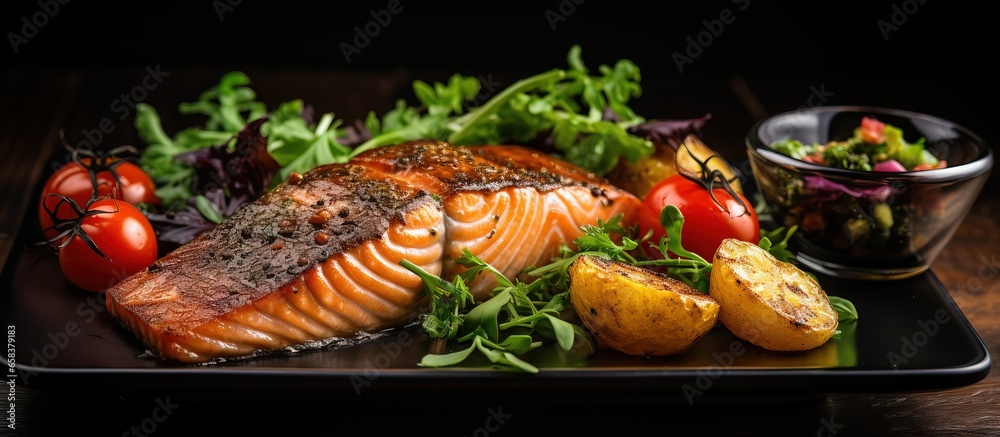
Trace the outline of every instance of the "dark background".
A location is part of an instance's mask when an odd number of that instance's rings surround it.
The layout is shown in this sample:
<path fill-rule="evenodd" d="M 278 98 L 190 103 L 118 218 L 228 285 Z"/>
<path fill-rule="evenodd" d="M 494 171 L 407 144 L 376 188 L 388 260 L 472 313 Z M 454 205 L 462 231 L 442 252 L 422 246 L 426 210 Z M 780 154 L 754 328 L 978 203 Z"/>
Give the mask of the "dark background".
<path fill-rule="evenodd" d="M 643 2 L 582 0 L 548 0 L 532 2 L 435 2 L 399 0 L 400 11 L 347 62 L 340 44 L 354 44 L 357 27 L 362 29 L 391 3 L 387 0 L 360 2 L 267 2 L 219 0 L 180 5 L 166 1 L 94 3 L 45 1 L 5 2 L 3 68 L 100 69 L 117 68 L 132 69 L 140 79 L 144 66 L 160 64 L 165 71 L 206 67 L 218 70 L 312 69 L 381 74 L 404 71 L 407 79 L 445 80 L 452 73 L 489 77 L 505 83 L 552 68 L 563 68 L 570 45 L 581 44 L 585 63 L 592 69 L 625 58 L 637 63 L 642 73 L 643 95 L 633 101 L 633 108 L 648 118 L 684 118 L 728 111 L 730 107 L 700 105 L 699 91 L 675 89 L 678 77 L 697 84 L 698 78 L 738 77 L 747 82 L 763 108 L 744 107 L 758 117 L 804 105 L 814 86 L 837 92 L 826 104 L 892 105 L 952 119 L 982 134 L 992 145 L 1000 141 L 995 124 L 1000 93 L 994 83 L 995 18 L 978 3 L 932 0 L 804 2 L 751 0 L 691 2 Z M 409 87 L 401 87 L 391 96 L 373 95 L 371 101 L 352 104 L 328 98 L 326 109 L 345 119 L 364 117 L 369 109 L 388 111 L 396 98 L 412 98 Z M 673 54 L 686 54 L 690 44 L 727 8 L 735 19 L 679 72 Z M 15 54 L 10 35 L 25 33 L 25 22 L 43 11 L 43 4 L 59 8 Z M 328 97 L 321 83 L 299 83 L 302 95 L 263 96 L 273 106 L 288 98 Z M 899 27 L 884 36 L 878 21 Z M 175 101 L 192 101 L 196 96 L 172 96 Z M 565 19 L 552 22 L 554 13 Z"/>
<path fill-rule="evenodd" d="M 587 59 L 603 63 L 627 57 L 657 76 L 679 74 L 671 56 L 704 29 L 703 20 L 716 20 L 723 9 L 733 9 L 735 18 L 699 57 L 685 68 L 684 74 L 814 74 L 885 79 L 895 77 L 987 77 L 991 71 L 994 18 L 976 2 L 929 0 L 805 2 L 750 0 L 690 2 L 642 2 L 583 0 L 546 0 L 534 2 L 432 2 L 399 0 L 402 9 L 348 65 L 338 44 L 354 39 L 354 26 L 362 27 L 372 19 L 370 12 L 385 9 L 389 1 L 347 2 L 265 2 L 243 1 L 230 8 L 226 0 L 180 5 L 166 1 L 123 2 L 112 6 L 69 1 L 15 55 L 9 41 L 2 52 L 11 65 L 102 66 L 156 62 L 172 64 L 387 69 L 402 67 L 433 68 L 444 66 L 472 71 L 517 68 L 536 70 L 560 66 L 570 44 L 580 43 Z M 22 31 L 22 19 L 42 10 L 37 1 L 5 2 L 4 32 Z M 915 11 L 885 40 L 877 24 L 880 19 L 892 24 L 894 6 Z M 568 11 L 553 29 L 545 11 Z M 221 20 L 217 7 L 223 4 Z"/>
<path fill-rule="evenodd" d="M 260 100 L 273 107 L 284 101 L 301 98 L 319 113 L 331 112 L 347 122 L 364 118 L 370 110 L 383 115 L 400 98 L 414 103 L 412 80 L 443 81 L 455 73 L 494 80 L 502 88 L 519 79 L 554 68 L 567 68 L 566 55 L 573 43 L 582 46 L 584 63 L 596 74 L 597 66 L 628 58 L 642 71 L 642 94 L 629 103 L 638 114 L 648 119 L 693 118 L 711 113 L 713 119 L 701 130 L 708 144 L 735 160 L 744 159 L 744 135 L 757 119 L 812 104 L 885 106 L 927 113 L 961 124 L 983 137 L 996 151 L 1000 146 L 1000 89 L 996 82 L 996 18 L 977 2 L 924 0 L 806 2 L 798 1 L 730 0 L 667 2 L 588 0 L 546 0 L 530 2 L 382 0 L 346 2 L 215 0 L 180 5 L 166 1 L 86 3 L 75 0 L 35 0 L 5 4 L 3 68 L 22 75 L 35 69 L 82 72 L 85 84 L 78 101 L 94 110 L 78 117 L 66 130 L 70 143 L 84 140 L 84 129 L 94 130 L 102 118 L 117 116 L 107 106 L 118 96 L 97 89 L 129 89 L 140 82 L 150 66 L 172 74 L 157 91 L 148 93 L 147 102 L 160 110 L 167 133 L 201 122 L 196 116 L 175 116 L 175 104 L 197 100 L 191 89 L 206 90 L 227 70 L 247 71 Z M 103 139 L 108 144 L 136 143 L 132 129 L 118 129 Z M 10 80 L 0 83 L 0 91 L 26 85 Z M 12 40 L 34 30 L 14 51 Z M 358 47 L 347 62 L 343 46 Z M 1000 185 L 994 173 L 986 189 Z M 390 19 L 386 25 L 377 25 L 375 16 Z M 691 58 L 678 68 L 678 56 Z M 357 39 L 366 29 L 377 34 Z M 393 3 L 398 13 L 386 11 Z"/>
<path fill-rule="evenodd" d="M 489 77 L 504 83 L 552 68 L 563 68 L 570 45 L 581 44 L 584 60 L 590 68 L 628 58 L 642 69 L 643 94 L 632 106 L 647 118 L 683 118 L 714 114 L 704 133 L 709 144 L 731 153 L 741 153 L 742 137 L 756 118 L 806 105 L 814 87 L 834 93 L 826 104 L 884 105 L 930 113 L 964 124 L 996 148 L 1000 143 L 996 57 L 996 16 L 981 3 L 935 0 L 857 1 L 750 1 L 747 10 L 736 10 L 747 2 L 720 1 L 652 2 L 545 0 L 533 2 L 441 2 L 401 0 L 402 9 L 348 64 L 339 45 L 353 42 L 355 30 L 373 20 L 371 12 L 386 9 L 389 0 L 362 2 L 243 1 L 229 9 L 225 0 L 178 5 L 169 1 L 98 2 L 68 1 L 15 52 L 9 38 L 24 31 L 25 23 L 56 0 L 4 2 L 3 28 L 6 44 L 0 47 L 0 78 L 24 78 L 39 70 L 81 71 L 81 84 L 64 127 L 71 142 L 94 130 L 103 118 L 115 116 L 108 104 L 142 79 L 146 67 L 159 65 L 172 76 L 146 100 L 161 111 L 168 133 L 191 124 L 170 109 L 198 97 L 190 92 L 212 86 L 220 73 L 234 68 L 248 71 L 261 100 L 273 105 L 297 97 L 346 119 L 363 117 L 368 109 L 387 111 L 395 98 L 412 98 L 411 79 L 444 80 L 452 73 Z M 651 415 L 634 413 L 649 406 L 622 405 L 640 418 L 617 415 L 611 402 L 577 410 L 575 405 L 556 405 L 551 416 L 554 424 L 572 420 L 579 430 L 620 433 L 621 417 L 633 430 L 648 425 L 662 433 L 678 430 L 701 436 L 702 428 L 757 435 L 780 430 L 789 435 L 814 434 L 820 418 L 846 423 L 858 435 L 867 428 L 924 433 L 923 426 L 963 426 L 961 411 L 976 411 L 975 403 L 985 402 L 976 390 L 963 405 L 953 399 L 851 395 L 804 411 L 763 404 L 760 411 L 744 407 L 699 410 L 659 408 Z M 204 406 L 205 413 L 197 414 L 190 403 L 157 436 L 171 429 L 251 429 L 269 425 L 286 431 L 287 423 L 334 417 L 401 429 L 440 418 L 426 407 L 407 410 L 342 409 L 300 402 L 279 410 L 277 403 L 227 402 Z M 58 394 L 21 392 L 19 419 L 34 426 L 55 425 L 74 430 L 100 427 L 115 435 L 149 416 L 153 405 L 85 392 Z M 725 9 L 732 9 L 735 19 L 680 72 L 671 55 L 682 52 Z M 450 428 L 476 429 L 484 414 L 474 399 L 461 398 L 441 407 L 441 418 L 448 420 L 463 413 Z M 38 86 L 36 81 L 0 80 L 0 121 L 19 120 L 10 91 Z M 966 280 L 978 263 L 971 249 L 965 258 L 946 265 L 950 283 Z M 880 19 L 892 24 L 895 8 L 917 9 L 886 40 L 877 25 Z M 104 140 L 111 146 L 135 140 L 135 132 L 122 120 Z M 36 90 L 41 107 L 59 108 L 60 86 Z M 966 241 L 985 242 L 989 227 L 977 227 L 965 234 Z M 553 29 L 545 14 L 548 10 L 565 16 Z M 997 195 L 996 171 L 983 197 Z M 375 85 L 388 82 L 400 84 L 387 90 Z M 52 127 L 40 121 L 40 133 Z M 335 78 L 334 84 L 316 78 Z"/>

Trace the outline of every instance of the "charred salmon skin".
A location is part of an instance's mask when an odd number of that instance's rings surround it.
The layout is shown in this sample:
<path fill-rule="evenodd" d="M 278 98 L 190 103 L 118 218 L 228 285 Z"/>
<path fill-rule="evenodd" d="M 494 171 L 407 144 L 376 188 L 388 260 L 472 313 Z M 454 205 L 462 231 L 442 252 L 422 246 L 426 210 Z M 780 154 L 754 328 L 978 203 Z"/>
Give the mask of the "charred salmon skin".
<path fill-rule="evenodd" d="M 433 141 L 417 141 L 370 150 L 343 164 L 322 165 L 300 175 L 294 175 L 217 226 L 107 290 L 107 305 L 111 314 L 162 359 L 192 364 L 278 353 L 290 348 L 313 348 L 399 326 L 422 310 L 426 304 L 420 278 L 399 264 L 404 258 L 430 272 L 449 279 L 464 268 L 454 261 L 465 248 L 512 278 L 529 266 L 545 264 L 582 233 L 581 226 L 621 215 L 625 225 L 633 224 L 640 201 L 636 197 L 579 168 L 532 149 L 513 146 L 460 147 Z M 496 280 L 485 274 L 469 284 L 478 302 L 487 299 Z"/>

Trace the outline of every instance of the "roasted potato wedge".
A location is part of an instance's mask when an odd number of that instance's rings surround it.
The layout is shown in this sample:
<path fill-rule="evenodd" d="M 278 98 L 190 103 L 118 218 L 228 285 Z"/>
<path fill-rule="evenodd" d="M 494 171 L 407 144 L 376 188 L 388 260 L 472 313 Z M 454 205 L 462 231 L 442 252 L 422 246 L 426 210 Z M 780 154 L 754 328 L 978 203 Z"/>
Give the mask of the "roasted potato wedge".
<path fill-rule="evenodd" d="M 725 239 L 715 253 L 710 281 L 710 294 L 720 305 L 719 321 L 736 336 L 765 349 L 777 351 L 799 351 L 808 350 L 821 346 L 833 336 L 838 326 L 838 314 L 830 303 L 826 293 L 813 278 L 794 265 L 778 260 L 756 244 L 734 239 Z"/>
<path fill-rule="evenodd" d="M 688 348 L 715 326 L 719 312 L 719 305 L 712 297 L 693 289 L 683 282 L 663 276 L 655 272 L 604 258 L 584 255 L 577 259 L 569 269 L 570 280 L 569 293 L 574 309 L 586 328 L 602 343 L 626 354 L 640 356 L 663 356 L 678 353 Z"/>

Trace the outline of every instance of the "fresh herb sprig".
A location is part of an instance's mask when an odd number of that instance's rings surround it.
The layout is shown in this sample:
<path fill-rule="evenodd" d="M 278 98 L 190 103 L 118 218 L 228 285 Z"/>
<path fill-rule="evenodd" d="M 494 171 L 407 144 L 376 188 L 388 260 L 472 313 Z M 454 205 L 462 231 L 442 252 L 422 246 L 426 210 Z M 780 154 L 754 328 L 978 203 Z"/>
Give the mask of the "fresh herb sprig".
<path fill-rule="evenodd" d="M 859 316 L 856 308 L 850 300 L 835 296 L 829 296 L 829 300 L 834 309 L 837 311 L 839 320 L 841 322 L 846 322 L 858 320 Z"/>
<path fill-rule="evenodd" d="M 302 100 L 294 100 L 280 104 L 270 115 L 267 122 L 261 126 L 262 134 L 268 138 L 267 152 L 281 165 L 276 182 L 284 180 L 293 172 L 303 173 L 319 165 L 346 162 L 352 150 L 347 142 L 356 137 L 353 127 L 344 127 L 343 121 L 335 118 L 334 113 L 324 113 L 316 123 L 302 115 L 312 113 Z"/>
<path fill-rule="evenodd" d="M 761 238 L 758 245 L 773 255 L 777 259 L 784 262 L 793 263 L 797 263 L 795 255 L 788 247 L 789 241 L 793 234 L 798 229 L 798 225 L 794 225 L 789 228 L 781 227 L 768 231 L 761 228 Z"/>
<path fill-rule="evenodd" d="M 456 276 L 452 282 L 448 282 L 435 275 L 431 274 L 409 261 L 404 259 L 400 263 L 401 265 L 419 276 L 423 282 L 425 292 L 429 298 L 430 310 L 421 324 L 431 338 L 440 339 L 451 339 L 456 335 L 463 323 L 464 317 L 463 309 L 473 303 L 474 298 L 466 284 L 477 272 L 470 269 Z"/>
<path fill-rule="evenodd" d="M 639 243 L 628 236 L 636 231 L 622 227 L 620 215 L 605 221 L 601 220 L 595 225 L 583 225 L 582 234 L 574 240 L 575 251 L 563 245 L 560 257 L 545 265 L 526 269 L 523 274 L 534 279 L 526 283 L 516 279 L 512 280 L 467 250 L 455 261 L 467 269 L 448 282 L 427 272 L 407 260 L 400 263 L 421 278 L 430 301 L 430 309 L 422 324 L 432 343 L 431 352 L 422 359 L 420 366 L 431 367 L 453 366 L 462 363 L 478 350 L 494 364 L 531 373 L 538 373 L 536 367 L 520 358 L 524 354 L 542 345 L 536 338 L 553 340 L 561 350 L 569 351 L 579 344 L 585 354 L 593 353 L 595 347 L 586 331 L 580 326 L 562 319 L 561 313 L 571 308 L 568 289 L 568 267 L 581 255 L 593 255 L 629 262 L 637 261 L 629 252 L 637 248 Z M 498 284 L 489 299 L 476 305 L 466 284 L 485 271 L 494 276 Z M 440 354 L 444 342 L 453 339 L 460 343 L 469 343 L 469 347 L 447 354 Z M 469 312 L 464 309 L 474 306 Z"/>
<path fill-rule="evenodd" d="M 157 195 L 167 210 L 181 210 L 192 196 L 192 184 L 197 172 L 191 165 L 175 158 L 185 153 L 219 145 L 232 146 L 236 136 L 249 122 L 258 119 L 266 113 L 265 106 L 256 100 L 256 94 L 248 85 L 250 80 L 243 72 L 231 72 L 224 75 L 217 84 L 201 94 L 196 102 L 182 103 L 177 107 L 181 114 L 198 114 L 208 117 L 202 126 L 189 127 L 178 132 L 172 137 L 165 132 L 159 114 L 150 104 L 140 103 L 136 106 L 135 126 L 140 137 L 146 144 L 138 162 L 157 185 Z"/>
<path fill-rule="evenodd" d="M 662 255 L 662 259 L 649 259 L 636 262 L 635 265 L 645 267 L 663 267 L 667 275 L 675 278 L 704 293 L 708 293 L 712 264 L 700 256 L 685 249 L 682 245 L 681 235 L 685 220 L 684 216 L 676 206 L 668 205 L 661 210 L 660 221 L 665 230 L 665 236 L 654 245 Z M 647 236 L 643 241 L 649 240 Z"/>
<path fill-rule="evenodd" d="M 645 136 L 633 133 L 631 129 L 646 121 L 629 107 L 629 101 L 641 94 L 640 73 L 637 66 L 629 60 L 620 60 L 612 66 L 600 65 L 598 75 L 592 75 L 581 59 L 581 46 L 573 46 L 567 57 L 568 68 L 551 70 L 519 80 L 480 106 L 469 108 L 464 107 L 478 95 L 479 82 L 474 78 L 455 75 L 445 84 L 429 85 L 420 81 L 414 82 L 414 91 L 422 108 L 409 107 L 402 101 L 379 122 L 372 112 L 366 122 L 373 137 L 355 148 L 352 156 L 376 147 L 410 140 L 432 138 L 459 145 L 544 142 L 541 137 L 551 142 L 555 152 L 568 161 L 599 175 L 607 174 L 623 157 L 633 162 L 653 152 L 653 142 Z"/>
<path fill-rule="evenodd" d="M 424 357 L 418 365 L 425 367 L 442 367 L 460 364 L 478 350 L 493 363 L 501 367 L 537 374 L 538 368 L 519 357 L 543 344 L 539 337 L 553 339 L 561 350 L 570 351 L 578 339 L 588 341 L 586 333 L 583 329 L 562 319 L 559 315 L 569 307 L 568 293 L 564 292 L 545 302 L 534 301 L 529 297 L 527 285 L 517 280 L 510 280 L 497 270 L 474 255 L 466 249 L 456 262 L 467 268 L 451 284 L 429 273 L 405 259 L 401 264 L 422 278 L 430 300 L 430 312 L 422 323 L 428 335 L 437 345 L 434 350 L 442 350 L 440 343 L 461 334 L 455 341 L 470 344 L 465 349 L 445 354 L 432 352 Z M 485 270 L 496 278 L 498 285 L 492 292 L 492 297 L 466 312 L 465 308 L 475 303 L 465 284 Z M 588 349 L 594 350 L 592 343 Z"/>
<path fill-rule="evenodd" d="M 527 293 L 538 300 L 547 301 L 558 295 L 568 291 L 568 268 L 579 256 L 588 255 L 597 256 L 632 263 L 637 261 L 631 253 L 640 244 L 629 236 L 636 233 L 635 228 L 627 229 L 622 226 L 621 221 L 623 217 L 619 215 L 605 221 L 599 218 L 596 225 L 587 224 L 581 227 L 582 234 L 574 240 L 575 251 L 566 245 L 560 248 L 560 256 L 549 263 L 541 266 L 533 266 L 528 268 L 523 272 L 525 276 L 537 278 L 527 285 Z M 617 243 L 616 239 L 622 240 Z"/>

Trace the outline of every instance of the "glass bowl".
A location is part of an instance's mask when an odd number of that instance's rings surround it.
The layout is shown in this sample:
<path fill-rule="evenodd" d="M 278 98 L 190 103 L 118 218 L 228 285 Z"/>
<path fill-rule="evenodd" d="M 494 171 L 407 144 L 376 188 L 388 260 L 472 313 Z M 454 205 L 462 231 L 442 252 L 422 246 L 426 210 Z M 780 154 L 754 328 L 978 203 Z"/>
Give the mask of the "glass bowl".
<path fill-rule="evenodd" d="M 955 123 L 930 115 L 895 109 L 858 106 L 824 106 L 791 111 L 771 116 L 754 124 L 746 136 L 747 151 L 753 175 L 775 225 L 797 228 L 794 239 L 799 251 L 796 258 L 806 266 L 834 276 L 866 279 L 899 279 L 913 276 L 926 271 L 959 226 L 986 182 L 993 165 L 993 151 L 978 135 Z M 799 160 L 774 151 L 769 146 L 776 141 L 793 139 L 809 145 L 849 139 L 865 115 L 902 129 L 904 139 L 911 143 L 924 137 L 926 150 L 947 163 L 947 167 L 931 170 L 896 172 L 846 170 Z"/>

